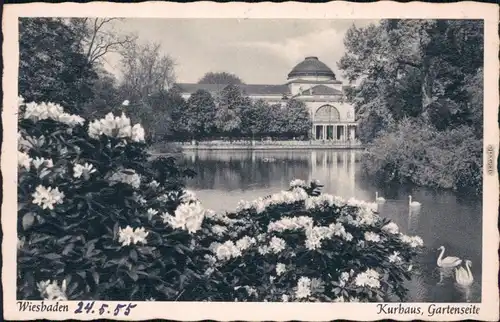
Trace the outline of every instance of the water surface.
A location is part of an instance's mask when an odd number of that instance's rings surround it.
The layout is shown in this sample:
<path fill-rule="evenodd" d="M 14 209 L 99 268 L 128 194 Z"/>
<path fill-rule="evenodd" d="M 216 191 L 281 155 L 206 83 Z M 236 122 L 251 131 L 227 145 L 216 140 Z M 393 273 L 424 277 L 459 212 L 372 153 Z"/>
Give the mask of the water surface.
<path fill-rule="evenodd" d="M 439 191 L 408 186 L 389 187 L 378 184 L 362 176 L 360 160 L 363 156 L 361 152 L 351 151 L 313 150 L 291 150 L 289 151 L 196 151 L 184 152 L 184 162 L 197 172 L 197 176 L 188 182 L 188 187 L 196 192 L 198 196 L 206 207 L 215 210 L 233 210 L 241 199 L 250 200 L 287 189 L 290 181 L 296 178 L 306 180 L 319 179 L 324 186 L 322 191 L 347 198 L 354 197 L 361 200 L 374 201 L 376 192 L 387 200 L 379 209 L 381 215 L 394 221 L 404 233 L 421 236 L 425 244 L 425 252 L 418 258 L 419 265 L 415 268 L 414 277 L 406 284 L 410 291 L 409 302 L 480 302 L 482 223 L 482 206 L 480 200 L 461 197 L 449 191 Z M 440 275 L 436 263 L 439 253 L 436 249 L 442 245 L 446 247 L 445 256 L 455 256 L 472 261 L 472 271 L 474 275 L 474 283 L 471 289 L 466 291 L 456 287 L 453 276 L 444 278 L 442 286 L 438 284 Z M 408 199 L 410 194 L 414 201 L 422 203 L 420 209 L 410 209 Z"/>

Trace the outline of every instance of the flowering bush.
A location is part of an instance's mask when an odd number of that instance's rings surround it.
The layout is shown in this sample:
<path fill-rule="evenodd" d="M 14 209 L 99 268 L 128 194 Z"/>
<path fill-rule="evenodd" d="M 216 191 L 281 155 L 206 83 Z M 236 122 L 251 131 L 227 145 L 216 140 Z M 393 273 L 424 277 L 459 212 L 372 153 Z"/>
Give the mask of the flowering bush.
<path fill-rule="evenodd" d="M 194 194 L 184 189 L 183 178 L 194 174 L 177 166 L 172 158 L 151 159 L 146 150 L 143 128 L 138 124 L 133 125 L 125 115 L 117 116 L 110 113 L 102 119 L 89 122 L 78 116 L 65 113 L 62 107 L 51 103 L 25 103 L 20 99 L 18 166 L 18 298 L 58 300 L 71 299 L 131 300 L 252 301 L 385 301 L 391 293 L 403 298 L 406 292 L 401 282 L 409 276 L 413 258 L 422 245 L 422 239 L 401 234 L 395 224 L 379 217 L 375 205 L 321 194 L 319 182 L 292 181 L 289 190 L 250 202 L 241 202 L 236 211 L 224 214 L 204 209 Z"/>
<path fill-rule="evenodd" d="M 18 299 L 139 299 L 153 298 L 165 300 L 182 299 L 189 284 L 199 279 L 198 269 L 206 251 L 191 248 L 193 239 L 190 232 L 172 228 L 164 218 L 166 213 L 176 213 L 189 206 L 178 207 L 184 200 L 183 177 L 192 173 L 178 167 L 171 158 L 150 160 L 145 150 L 144 129 L 138 124 L 133 125 L 125 115 L 117 116 L 109 114 L 103 119 L 89 122 L 78 116 L 64 113 L 62 106 L 50 103 L 25 103 L 20 100 L 18 171 Z M 182 227 L 182 215 L 178 215 L 177 226 Z M 185 223 L 193 232 L 193 223 Z"/>
<path fill-rule="evenodd" d="M 219 292 L 227 300 L 250 301 L 387 301 L 392 294 L 404 300 L 407 290 L 402 286 L 402 281 L 409 278 L 413 258 L 424 244 L 419 236 L 410 237 L 400 233 L 397 224 L 381 218 L 376 212 L 376 205 L 351 199 L 347 200 L 318 192 L 321 186 L 316 181 L 307 186 L 303 180 L 293 180 L 289 190 L 250 202 L 242 201 L 236 212 L 227 214 L 229 222 L 228 226 L 222 229 L 218 228 L 212 239 L 207 238 L 203 241 L 212 251 L 211 259 L 212 269 L 208 272 L 220 281 Z"/>

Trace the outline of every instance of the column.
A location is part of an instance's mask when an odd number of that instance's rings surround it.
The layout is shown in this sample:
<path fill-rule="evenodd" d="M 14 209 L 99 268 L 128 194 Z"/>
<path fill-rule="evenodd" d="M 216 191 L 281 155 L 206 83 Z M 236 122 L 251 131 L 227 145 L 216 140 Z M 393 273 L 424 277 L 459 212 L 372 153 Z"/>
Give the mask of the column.
<path fill-rule="evenodd" d="M 355 138 L 355 126 L 351 126 L 350 130 L 351 134 L 351 140 L 354 140 Z"/>
<path fill-rule="evenodd" d="M 337 141 L 337 125 L 334 125 L 333 128 L 333 140 L 336 141 Z"/>
<path fill-rule="evenodd" d="M 322 128 L 323 132 L 322 130 L 323 136 L 323 140 L 326 140 L 326 127 L 327 129 L 326 125 L 323 125 Z"/>

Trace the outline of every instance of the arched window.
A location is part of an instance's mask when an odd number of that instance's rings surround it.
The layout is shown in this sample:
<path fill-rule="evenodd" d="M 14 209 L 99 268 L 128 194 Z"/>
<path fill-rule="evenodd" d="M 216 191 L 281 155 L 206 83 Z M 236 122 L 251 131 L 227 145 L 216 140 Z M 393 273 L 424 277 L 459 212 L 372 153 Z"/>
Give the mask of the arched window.
<path fill-rule="evenodd" d="M 328 122 L 326 123 L 336 122 L 340 121 L 340 114 L 338 110 L 334 107 L 330 105 L 322 105 L 316 112 L 314 117 L 314 121 L 317 122 Z"/>

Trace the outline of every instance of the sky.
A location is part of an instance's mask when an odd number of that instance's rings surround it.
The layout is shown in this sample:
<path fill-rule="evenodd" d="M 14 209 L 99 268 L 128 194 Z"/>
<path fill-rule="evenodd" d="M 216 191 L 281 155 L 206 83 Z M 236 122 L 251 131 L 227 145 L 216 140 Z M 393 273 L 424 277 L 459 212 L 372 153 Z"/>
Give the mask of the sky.
<path fill-rule="evenodd" d="M 160 43 L 163 52 L 170 55 L 175 61 L 175 72 L 178 83 L 195 83 L 207 72 L 229 72 L 235 74 L 248 84 L 282 84 L 286 82 L 287 75 L 295 65 L 299 63 L 307 56 L 316 56 L 333 70 L 338 79 L 342 80 L 342 75 L 338 72 L 337 64 L 344 52 L 343 38 L 348 28 L 354 24 L 359 28 L 377 21 L 371 20 L 281 19 L 277 20 L 267 19 L 158 19 L 129 18 L 116 22 L 113 28 L 116 32 L 135 33 L 141 41 L 151 41 Z M 107 69 L 115 73 L 118 68 L 118 59 L 110 55 L 107 59 Z"/>

